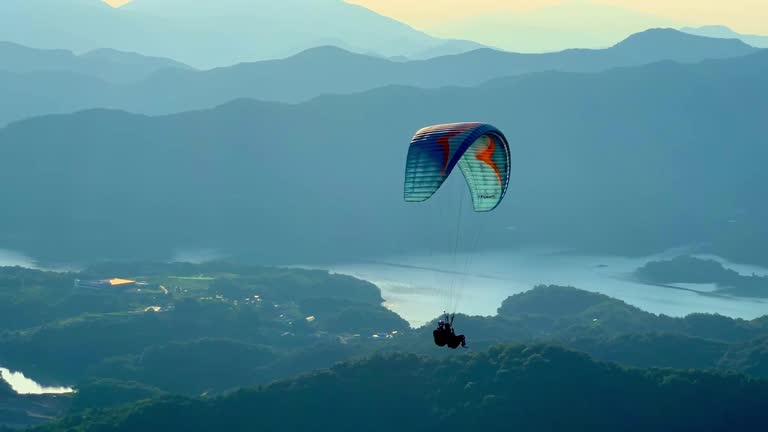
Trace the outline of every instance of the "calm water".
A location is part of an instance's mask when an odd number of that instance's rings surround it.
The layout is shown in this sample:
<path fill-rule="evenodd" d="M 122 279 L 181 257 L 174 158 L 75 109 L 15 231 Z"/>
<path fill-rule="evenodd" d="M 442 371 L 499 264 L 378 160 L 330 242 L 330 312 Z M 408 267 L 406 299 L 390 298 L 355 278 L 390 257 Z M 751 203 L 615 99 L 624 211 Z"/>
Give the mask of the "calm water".
<path fill-rule="evenodd" d="M 46 387 L 26 377 L 21 372 L 12 372 L 9 370 L 4 368 L 0 368 L 0 375 L 5 381 L 9 383 L 15 392 L 19 394 L 59 394 L 72 393 L 73 389 L 66 387 Z"/>
<path fill-rule="evenodd" d="M 427 256 L 392 257 L 374 262 L 342 264 L 326 268 L 333 272 L 352 275 L 372 282 L 379 286 L 386 301 L 386 306 L 399 314 L 414 326 L 420 326 L 438 316 L 443 310 L 456 308 L 460 312 L 472 315 L 490 316 L 495 314 L 502 301 L 510 295 L 526 291 L 538 284 L 550 284 L 567 285 L 590 291 L 603 293 L 653 313 L 679 317 L 695 312 L 716 313 L 732 317 L 751 319 L 768 314 L 768 301 L 759 299 L 725 298 L 642 284 L 628 279 L 632 272 L 649 260 L 671 258 L 677 254 L 672 252 L 639 259 L 610 256 L 573 255 L 550 250 L 526 250 L 522 251 L 479 253 L 471 257 Z M 731 263 L 712 256 L 726 266 L 745 274 L 768 275 L 768 269 Z M 680 287 L 706 292 L 715 288 L 707 285 L 681 284 Z M 453 274 L 450 270 L 457 270 L 467 276 Z"/>
<path fill-rule="evenodd" d="M 751 319 L 768 314 L 768 301 L 759 299 L 714 297 L 685 291 L 642 284 L 628 279 L 632 272 L 650 260 L 668 259 L 678 255 L 680 251 L 673 251 L 642 258 L 569 254 L 550 249 L 476 253 L 471 256 L 403 256 L 383 258 L 375 262 L 355 263 L 344 263 L 332 266 L 299 266 L 324 269 L 361 278 L 375 283 L 382 291 L 386 306 L 400 315 L 414 326 L 419 326 L 435 318 L 444 310 L 455 310 L 472 315 L 491 316 L 508 296 L 528 290 L 538 284 L 568 285 L 614 297 L 652 313 L 681 317 L 694 312 L 716 313 L 732 317 Z M 185 250 L 177 252 L 176 261 L 204 262 L 222 254 L 214 250 Z M 34 260 L 21 254 L 0 249 L 0 266 L 15 265 L 36 268 Z M 768 275 L 768 269 L 760 267 L 729 262 L 715 256 L 700 256 L 717 260 L 727 267 L 744 274 Z M 705 292 L 714 290 L 714 286 L 685 284 L 679 287 Z"/>
<path fill-rule="evenodd" d="M 0 377 L 11 385 L 14 391 L 20 394 L 56 394 L 71 393 L 73 390 L 67 387 L 49 387 L 42 385 L 26 377 L 22 372 L 13 372 L 5 368 L 0 368 Z M 18 266 L 36 269 L 40 269 L 36 262 L 31 258 L 22 254 L 7 250 L 0 249 L 0 267 L 5 266 Z"/>

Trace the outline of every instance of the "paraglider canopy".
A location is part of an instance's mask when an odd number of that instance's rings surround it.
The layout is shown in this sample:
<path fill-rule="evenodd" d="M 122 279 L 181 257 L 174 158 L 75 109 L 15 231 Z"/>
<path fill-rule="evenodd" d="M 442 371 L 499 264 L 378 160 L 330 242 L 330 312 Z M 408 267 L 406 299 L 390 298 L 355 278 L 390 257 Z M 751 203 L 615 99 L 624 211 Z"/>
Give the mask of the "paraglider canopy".
<path fill-rule="evenodd" d="M 510 152 L 508 143 L 501 131 L 489 124 L 473 122 L 471 123 L 455 123 L 430 126 L 419 130 L 413 137 L 409 148 L 406 165 L 404 198 L 408 202 L 420 202 L 429 199 L 441 186 L 454 169 L 458 165 L 468 185 L 472 198 L 474 210 L 478 212 L 487 212 L 493 210 L 501 203 L 508 188 L 510 171 Z"/>

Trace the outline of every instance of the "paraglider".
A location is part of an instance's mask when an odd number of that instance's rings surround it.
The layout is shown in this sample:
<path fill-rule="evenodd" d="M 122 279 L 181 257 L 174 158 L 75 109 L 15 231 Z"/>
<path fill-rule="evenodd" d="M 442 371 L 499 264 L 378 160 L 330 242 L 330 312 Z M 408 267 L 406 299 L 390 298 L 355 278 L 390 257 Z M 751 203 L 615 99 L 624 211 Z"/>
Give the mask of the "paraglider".
<path fill-rule="evenodd" d="M 510 151 L 508 141 L 502 132 L 491 124 L 476 122 L 466 122 L 435 125 L 420 129 L 412 138 L 408 152 L 405 171 L 404 196 L 406 202 L 423 202 L 428 200 L 438 191 L 458 165 L 468 187 L 471 196 L 474 211 L 481 213 L 489 212 L 497 208 L 505 197 L 509 185 L 510 169 Z M 433 332 L 435 345 L 456 349 L 459 345 L 466 347 L 466 338 L 462 335 L 456 335 L 453 326 L 453 315 L 445 314 L 446 319 L 438 321 L 438 326 Z M 456 234 L 458 243 L 460 227 Z M 461 220 L 459 212 L 459 227 Z"/>
<path fill-rule="evenodd" d="M 496 208 L 504 198 L 509 184 L 510 164 L 510 152 L 508 143 L 501 131 L 491 125 L 482 123 L 455 123 L 427 127 L 420 130 L 413 136 L 409 149 L 406 163 L 404 196 L 407 202 L 421 202 L 430 198 L 442 185 L 454 169 L 458 165 L 468 185 L 472 198 L 474 210 L 478 212 L 488 212 Z"/>
<path fill-rule="evenodd" d="M 433 330 L 433 335 L 434 341 L 437 346 L 448 346 L 449 348 L 456 349 L 460 345 L 466 348 L 466 339 L 464 335 L 456 335 L 452 325 L 454 316 L 449 316 L 446 312 L 445 316 L 445 320 L 441 319 L 439 320 L 437 329 Z"/>

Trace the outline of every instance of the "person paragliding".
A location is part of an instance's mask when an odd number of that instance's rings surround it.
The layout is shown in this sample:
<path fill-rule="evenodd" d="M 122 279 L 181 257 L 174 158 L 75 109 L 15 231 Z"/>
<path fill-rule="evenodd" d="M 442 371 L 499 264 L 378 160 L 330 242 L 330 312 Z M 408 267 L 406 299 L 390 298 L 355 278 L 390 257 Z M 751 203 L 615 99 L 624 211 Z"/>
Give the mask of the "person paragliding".
<path fill-rule="evenodd" d="M 460 346 L 466 347 L 466 337 L 463 335 L 456 335 L 452 324 L 454 317 L 446 313 L 445 316 L 445 320 L 441 319 L 439 320 L 437 329 L 433 330 L 434 343 L 439 346 L 448 346 L 449 348 L 456 349 Z"/>
<path fill-rule="evenodd" d="M 511 159 L 508 141 L 502 132 L 490 124 L 475 122 L 443 124 L 422 128 L 413 136 L 408 152 L 405 171 L 404 196 L 406 202 L 422 202 L 431 198 L 443 184 L 456 166 L 460 169 L 467 183 L 475 212 L 489 212 L 497 208 L 506 194 L 509 184 Z M 453 326 L 453 316 L 446 313 L 445 320 L 439 320 L 437 328 L 433 330 L 434 341 L 436 345 L 455 349 L 459 346 L 466 347 L 466 339 L 464 335 L 456 335 Z"/>
<path fill-rule="evenodd" d="M 447 344 L 447 335 L 445 327 L 445 321 L 441 319 L 438 322 L 438 326 L 433 332 L 434 343 L 438 346 L 442 347 Z"/>

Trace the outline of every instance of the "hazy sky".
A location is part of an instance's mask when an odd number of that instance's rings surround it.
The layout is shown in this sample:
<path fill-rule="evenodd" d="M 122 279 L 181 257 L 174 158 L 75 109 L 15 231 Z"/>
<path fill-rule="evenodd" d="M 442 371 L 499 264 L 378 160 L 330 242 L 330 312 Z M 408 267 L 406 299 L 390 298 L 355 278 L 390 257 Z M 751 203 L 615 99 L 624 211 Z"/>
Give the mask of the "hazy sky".
<path fill-rule="evenodd" d="M 688 25 L 699 25 L 722 24 L 744 33 L 768 34 L 768 0 L 591 0 L 579 2 L 621 7 L 636 11 L 682 22 Z M 479 15 L 504 11 L 529 11 L 540 8 L 555 6 L 569 1 L 561 0 L 381 0 L 348 0 L 348 2 L 362 5 L 415 26 L 427 28 L 470 15 Z"/>
<path fill-rule="evenodd" d="M 634 33 L 655 27 L 673 27 L 709 25 L 726 25 L 739 32 L 749 34 L 768 34 L 768 0 L 346 0 L 347 2 L 361 5 L 439 37 L 468 39 L 508 50 L 526 52 L 553 51 L 572 47 L 595 48 L 607 47 Z M 103 0 L 117 7 L 131 0 Z M 192 4 L 198 0 L 187 0 Z"/>

